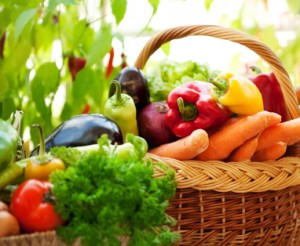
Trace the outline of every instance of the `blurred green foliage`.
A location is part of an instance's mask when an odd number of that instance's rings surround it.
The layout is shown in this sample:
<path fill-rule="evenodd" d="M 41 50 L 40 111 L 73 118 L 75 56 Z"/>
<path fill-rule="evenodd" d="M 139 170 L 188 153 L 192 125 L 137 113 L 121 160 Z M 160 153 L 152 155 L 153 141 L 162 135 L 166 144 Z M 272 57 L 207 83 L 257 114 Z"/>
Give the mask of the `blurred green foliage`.
<path fill-rule="evenodd" d="M 115 66 L 110 76 L 106 79 L 105 74 L 109 53 L 114 42 L 119 42 L 126 55 L 124 44 L 124 34 L 117 31 L 120 24 L 126 15 L 128 0 L 102 0 L 92 1 L 98 15 L 91 18 L 89 14 L 89 0 L 50 0 L 46 1 L 36 0 L 5 0 L 0 2 L 0 118 L 8 119 L 13 112 L 20 110 L 24 111 L 22 130 L 34 123 L 41 124 L 47 136 L 56 125 L 73 115 L 81 113 L 88 104 L 90 108 L 90 112 L 101 113 L 104 102 L 107 98 L 110 81 L 121 68 L 121 64 Z M 279 57 L 290 75 L 295 86 L 300 84 L 300 1 L 287 0 L 289 10 L 286 16 L 291 24 L 290 30 L 280 30 L 272 23 L 261 23 L 257 15 L 259 13 L 258 6 L 263 6 L 267 13 L 269 5 L 269 0 L 256 0 L 250 1 L 243 0 L 240 9 L 232 8 L 232 10 L 219 17 L 218 23 L 246 32 L 257 37 L 272 49 Z M 86 64 L 73 81 L 68 64 L 70 57 L 80 57 L 86 59 Z M 163 0 L 145 0 L 152 10 L 152 14 L 145 25 L 139 33 L 146 32 L 151 35 L 151 20 L 158 11 Z M 220 8 L 226 1 L 204 0 L 202 5 L 208 12 L 215 8 Z M 285 33 L 290 31 L 295 38 L 289 38 L 284 46 L 280 43 L 278 33 Z M 38 139 L 37 132 L 30 132 L 31 140 L 36 144 Z M 169 43 L 162 46 L 163 52 L 169 52 L 170 48 Z M 234 56 L 231 61 L 234 63 L 241 62 Z M 253 3 L 249 12 L 249 2 Z M 251 24 L 247 23 L 245 19 L 250 20 Z M 114 18 L 107 18 L 108 14 Z"/>
<path fill-rule="evenodd" d="M 35 122 L 41 124 L 47 136 L 57 124 L 72 116 L 81 113 L 88 104 L 91 112 L 101 113 L 103 104 L 107 98 L 110 81 L 119 70 L 120 66 L 116 66 L 108 78 L 104 77 L 109 53 L 115 39 L 122 45 L 124 44 L 124 37 L 122 33 L 118 33 L 116 28 L 124 18 L 127 8 L 127 0 L 108 0 L 90 1 L 68 0 L 50 0 L 46 1 L 36 0 L 6 0 L 0 2 L 0 118 L 7 119 L 17 110 L 22 110 L 24 114 L 22 125 L 23 130 Z M 69 64 L 69 57 L 81 57 L 86 61 L 84 68 L 77 73 L 76 78 L 72 79 Z M 152 8 L 154 16 L 160 1 L 146 0 Z M 38 138 L 37 134 L 33 131 L 29 134 L 36 145 Z M 92 3 L 93 13 L 99 14 L 92 19 L 89 13 L 89 8 Z M 114 17 L 108 20 L 107 15 Z"/>

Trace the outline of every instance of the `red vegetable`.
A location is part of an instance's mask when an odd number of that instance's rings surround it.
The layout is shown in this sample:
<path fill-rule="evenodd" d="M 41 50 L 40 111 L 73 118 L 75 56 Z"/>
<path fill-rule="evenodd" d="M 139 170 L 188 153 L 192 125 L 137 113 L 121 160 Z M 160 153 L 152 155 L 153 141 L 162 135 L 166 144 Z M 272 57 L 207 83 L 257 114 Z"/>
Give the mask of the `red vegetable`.
<path fill-rule="evenodd" d="M 88 114 L 90 111 L 91 106 L 88 104 L 87 103 L 81 112 L 81 114 Z"/>
<path fill-rule="evenodd" d="M 282 116 L 282 121 L 286 121 L 287 119 L 287 108 L 286 110 L 283 94 L 279 83 L 273 72 L 269 74 L 263 74 L 260 69 L 254 66 L 250 67 L 250 68 L 258 74 L 255 78 L 250 78 L 253 83 L 257 86 L 261 93 L 263 98 L 264 109 L 270 112 L 274 112 Z"/>
<path fill-rule="evenodd" d="M 23 231 L 28 233 L 33 232 L 38 232 L 56 229 L 58 225 L 63 224 L 63 220 L 55 211 L 55 200 L 51 194 L 52 184 L 48 182 L 39 181 L 34 179 L 30 179 L 22 183 L 15 191 L 12 198 L 10 206 L 10 210 L 13 215 L 17 218 Z"/>
<path fill-rule="evenodd" d="M 175 88 L 168 94 L 167 101 L 170 110 L 166 114 L 166 122 L 173 132 L 178 137 L 184 137 L 191 134 L 195 129 L 210 129 L 221 125 L 231 116 L 231 112 L 225 107 L 213 100 L 211 93 L 212 84 L 207 82 L 194 81 L 190 82 L 187 82 Z"/>
<path fill-rule="evenodd" d="M 114 54 L 114 50 L 113 46 L 110 50 L 109 56 L 110 54 L 108 63 L 105 73 L 105 78 L 108 79 L 111 74 L 113 70 L 113 66 Z"/>
<path fill-rule="evenodd" d="M 85 67 L 86 63 L 86 58 L 81 57 L 77 57 L 71 56 L 68 59 L 68 67 L 70 72 L 72 76 L 72 80 L 74 81 L 76 76 L 79 71 Z"/>
<path fill-rule="evenodd" d="M 150 148 L 158 146 L 162 144 L 174 141 L 176 137 L 166 123 L 166 119 L 165 117 L 166 113 L 169 109 L 169 108 L 166 102 L 153 102 L 144 107 L 140 112 L 138 116 L 138 121 L 139 135 L 144 138 L 147 142 Z"/>

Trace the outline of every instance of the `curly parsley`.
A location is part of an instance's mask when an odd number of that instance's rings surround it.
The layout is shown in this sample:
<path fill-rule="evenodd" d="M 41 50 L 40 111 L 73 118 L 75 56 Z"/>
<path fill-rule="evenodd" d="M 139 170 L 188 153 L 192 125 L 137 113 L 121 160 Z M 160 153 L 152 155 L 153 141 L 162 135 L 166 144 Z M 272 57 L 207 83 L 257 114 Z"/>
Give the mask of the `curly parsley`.
<path fill-rule="evenodd" d="M 58 234 L 64 242 L 71 243 L 80 238 L 83 245 L 120 245 L 120 237 L 125 236 L 129 240 L 127 245 L 171 245 L 180 239 L 179 234 L 170 230 L 168 226 L 169 222 L 175 222 L 165 212 L 169 200 L 175 193 L 176 187 L 174 170 L 166 168 L 166 175 L 159 178 L 153 178 L 153 165 L 150 160 L 131 158 L 122 159 L 116 156 L 99 152 L 95 152 L 81 156 L 76 163 L 70 166 L 67 170 L 54 172 L 51 177 L 51 181 L 54 185 L 53 193 L 57 200 L 56 209 L 59 214 L 67 221 L 67 224 L 57 229 Z"/>

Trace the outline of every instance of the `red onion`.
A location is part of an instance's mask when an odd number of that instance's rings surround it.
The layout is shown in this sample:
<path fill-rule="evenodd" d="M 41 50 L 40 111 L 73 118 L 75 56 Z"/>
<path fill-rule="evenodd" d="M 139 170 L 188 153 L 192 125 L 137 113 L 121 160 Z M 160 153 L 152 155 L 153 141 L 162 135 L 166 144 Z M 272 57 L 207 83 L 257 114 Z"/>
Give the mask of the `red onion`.
<path fill-rule="evenodd" d="M 138 116 L 138 121 L 139 135 L 145 139 L 148 143 L 149 147 L 152 148 L 175 140 L 176 138 L 171 130 L 166 123 L 165 115 L 169 108 L 166 102 L 152 102 L 143 108 L 140 112 Z"/>

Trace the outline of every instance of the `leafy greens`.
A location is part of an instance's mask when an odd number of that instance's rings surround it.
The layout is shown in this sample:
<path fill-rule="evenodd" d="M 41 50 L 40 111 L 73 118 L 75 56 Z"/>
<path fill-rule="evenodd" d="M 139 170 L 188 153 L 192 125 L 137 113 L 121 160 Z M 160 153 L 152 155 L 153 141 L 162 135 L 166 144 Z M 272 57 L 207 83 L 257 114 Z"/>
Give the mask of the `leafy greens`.
<path fill-rule="evenodd" d="M 175 194 L 176 186 L 174 171 L 160 163 L 154 164 L 165 170 L 165 175 L 161 177 L 153 177 L 154 173 L 154 165 L 149 159 L 139 158 L 130 158 L 123 159 L 113 154 L 101 151 L 84 154 L 64 171 L 57 171 L 52 174 L 50 180 L 54 184 L 53 193 L 57 200 L 56 207 L 57 211 L 67 223 L 56 231 L 65 243 L 71 243 L 80 238 L 83 245 L 120 245 L 120 238 L 124 236 L 128 240 L 128 245 L 170 245 L 179 240 L 179 234 L 170 230 L 169 225 L 174 225 L 175 220 L 165 213 L 169 200 Z M 62 151 L 68 152 L 66 148 Z"/>
<path fill-rule="evenodd" d="M 190 60 L 182 62 L 173 61 L 165 59 L 157 63 L 148 65 L 145 69 L 145 71 L 147 78 L 152 102 L 159 101 L 165 101 L 170 91 L 176 87 L 186 82 L 195 80 L 209 82 L 211 78 L 213 78 L 221 71 L 210 69 L 209 64 L 201 64 Z"/>

